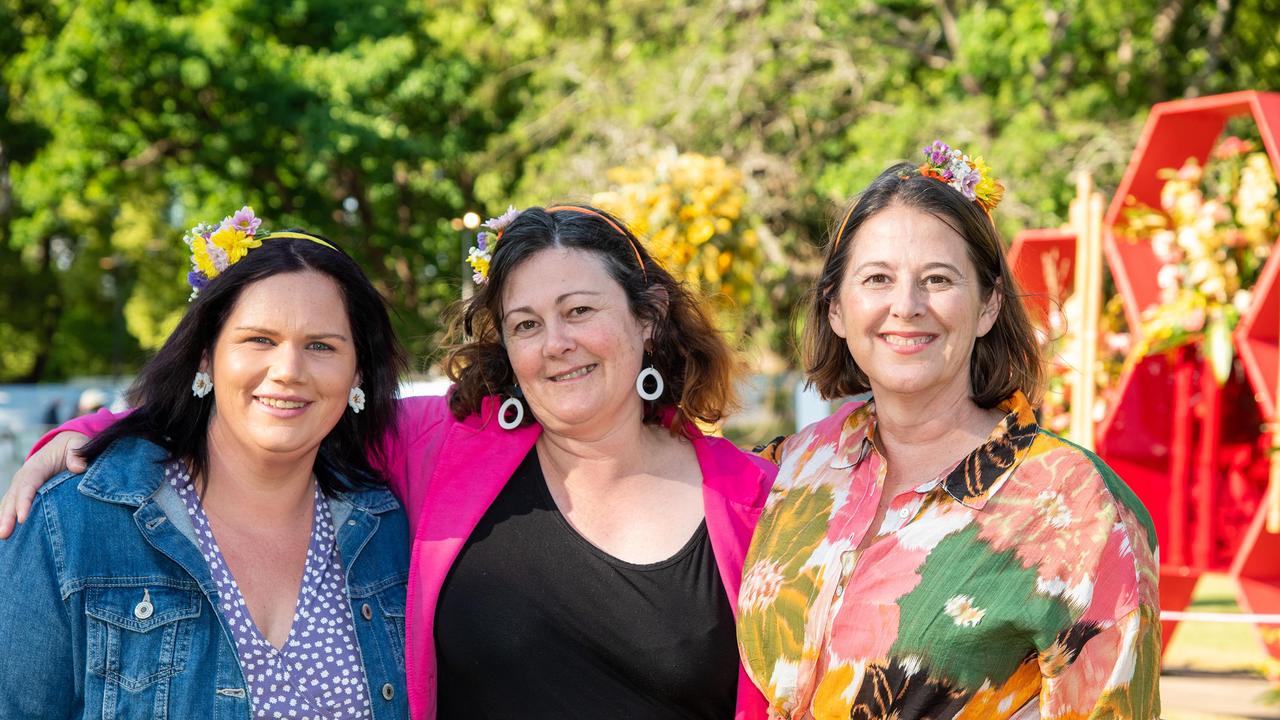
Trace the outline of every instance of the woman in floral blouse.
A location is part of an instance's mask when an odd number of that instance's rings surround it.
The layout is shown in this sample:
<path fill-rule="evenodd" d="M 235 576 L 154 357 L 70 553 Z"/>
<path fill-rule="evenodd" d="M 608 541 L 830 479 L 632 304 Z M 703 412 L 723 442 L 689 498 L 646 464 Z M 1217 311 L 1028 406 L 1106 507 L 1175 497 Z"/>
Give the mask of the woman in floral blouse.
<path fill-rule="evenodd" d="M 789 438 L 781 448 L 781 467 L 746 559 L 738 632 L 745 668 L 769 700 L 771 718 L 1158 718 L 1159 635 L 1155 536 L 1148 514 L 1125 484 L 1096 456 L 1038 427 L 1032 410 L 1043 380 L 1038 346 L 989 215 L 1002 191 L 983 163 L 935 142 L 922 166 L 895 165 L 876 178 L 851 207 L 829 246 L 805 329 L 804 358 L 809 378 L 828 399 L 861 394 L 832 415 Z"/>

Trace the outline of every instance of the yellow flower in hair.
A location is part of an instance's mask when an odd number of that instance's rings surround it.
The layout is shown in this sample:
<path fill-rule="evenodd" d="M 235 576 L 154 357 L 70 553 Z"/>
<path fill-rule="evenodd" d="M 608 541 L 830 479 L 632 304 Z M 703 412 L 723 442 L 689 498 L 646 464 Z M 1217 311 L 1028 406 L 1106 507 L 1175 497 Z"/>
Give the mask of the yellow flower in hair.
<path fill-rule="evenodd" d="M 974 168 L 980 175 L 980 179 L 974 189 L 976 201 L 985 209 L 991 211 L 1001 202 L 1005 188 L 999 181 L 995 180 L 991 168 L 987 165 L 982 157 L 977 157 L 971 161 Z"/>
<path fill-rule="evenodd" d="M 192 252 L 192 261 L 195 269 L 201 272 L 209 279 L 216 278 L 227 265 L 225 252 L 220 248 L 200 235 L 195 235 L 190 242 Z"/>
<path fill-rule="evenodd" d="M 248 250 L 261 246 L 261 241 L 252 236 L 225 223 L 210 236 L 209 241 L 220 248 L 226 253 L 229 264 L 234 264 L 244 257 Z"/>

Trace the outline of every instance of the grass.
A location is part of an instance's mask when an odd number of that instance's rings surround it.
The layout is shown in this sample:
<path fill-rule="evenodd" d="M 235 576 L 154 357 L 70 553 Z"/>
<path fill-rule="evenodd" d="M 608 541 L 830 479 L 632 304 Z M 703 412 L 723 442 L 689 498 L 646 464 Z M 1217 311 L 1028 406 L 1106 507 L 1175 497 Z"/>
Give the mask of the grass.
<path fill-rule="evenodd" d="M 1165 667 L 1169 669 L 1220 672 L 1243 672 L 1260 675 L 1267 657 L 1253 625 L 1239 623 L 1181 622 L 1176 628 L 1164 660 Z M 1189 611 L 1237 614 L 1241 612 L 1235 600 L 1235 584 L 1228 576 L 1216 574 L 1206 574 L 1198 582 Z"/>

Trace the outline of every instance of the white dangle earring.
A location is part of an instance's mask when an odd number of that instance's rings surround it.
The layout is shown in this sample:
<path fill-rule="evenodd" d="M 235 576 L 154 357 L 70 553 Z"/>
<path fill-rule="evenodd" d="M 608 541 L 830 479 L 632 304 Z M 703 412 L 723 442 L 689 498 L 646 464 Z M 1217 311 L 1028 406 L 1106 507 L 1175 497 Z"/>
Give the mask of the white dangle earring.
<path fill-rule="evenodd" d="M 646 352 L 646 360 L 648 360 L 648 366 L 639 373 L 636 379 L 635 384 L 636 392 L 644 401 L 654 401 L 661 397 L 664 391 L 665 387 L 664 381 L 659 371 L 654 368 Z M 645 384 L 651 379 L 655 387 L 651 390 L 646 390 Z"/>
<path fill-rule="evenodd" d="M 191 388 L 193 395 L 198 398 L 205 398 L 213 389 L 213 385 L 211 377 L 207 372 L 201 371 L 196 372 Z"/>
<path fill-rule="evenodd" d="M 364 391 L 358 386 L 351 388 L 348 400 L 348 404 L 353 413 L 359 414 L 365 407 L 366 397 Z"/>
<path fill-rule="evenodd" d="M 509 396 L 504 400 L 499 409 L 498 420 L 500 427 L 505 430 L 513 430 L 520 426 L 523 422 L 525 410 L 521 391 L 516 385 Z M 508 413 L 514 411 L 514 418 L 508 419 Z"/>

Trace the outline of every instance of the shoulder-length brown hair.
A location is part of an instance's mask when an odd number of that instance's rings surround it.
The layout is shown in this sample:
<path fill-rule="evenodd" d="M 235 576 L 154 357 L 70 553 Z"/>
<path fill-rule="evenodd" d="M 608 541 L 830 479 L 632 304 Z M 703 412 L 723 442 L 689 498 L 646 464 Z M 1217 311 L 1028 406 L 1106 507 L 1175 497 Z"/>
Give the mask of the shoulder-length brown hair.
<path fill-rule="evenodd" d="M 455 307 L 449 333 L 450 345 L 444 363 L 445 374 L 457 385 L 450 397 L 450 409 L 459 420 L 479 412 L 484 397 L 508 393 L 516 380 L 501 336 L 502 298 L 504 288 L 514 270 L 537 253 L 548 248 L 570 248 L 599 256 L 611 277 L 624 289 L 632 315 L 654 329 L 647 348 L 652 364 L 665 380 L 665 390 L 657 400 L 645 402 L 645 423 L 661 423 L 668 410 L 675 410 L 670 427 L 673 436 L 690 434 L 689 421 L 717 422 L 738 406 L 734 383 L 741 370 L 737 357 L 697 296 L 658 265 L 623 222 L 596 208 L 576 205 L 525 209 L 505 230 L 493 253 L 486 282 L 478 286 L 475 296 Z"/>
<path fill-rule="evenodd" d="M 835 334 L 829 325 L 828 312 L 846 272 L 850 250 L 859 229 L 874 215 L 896 204 L 927 212 L 948 225 L 965 240 L 968 257 L 976 269 L 984 302 L 997 290 L 1002 294 L 1000 308 L 992 329 L 975 341 L 969 369 L 971 399 L 981 408 L 993 408 L 1018 389 L 1035 405 L 1042 395 L 1045 374 L 1041 348 L 1017 286 L 1006 261 L 1002 243 L 990 217 L 975 203 L 944 183 L 921 175 L 916 167 L 904 162 L 886 169 L 855 199 L 828 245 L 820 278 L 810 294 L 801 344 L 803 362 L 809 381 L 828 400 L 871 390 L 868 378 L 853 358 L 844 339 Z"/>

